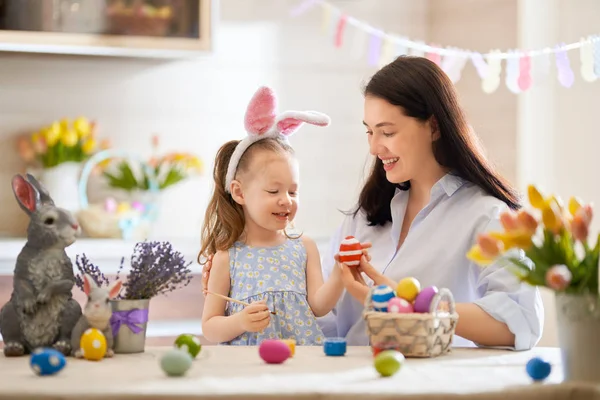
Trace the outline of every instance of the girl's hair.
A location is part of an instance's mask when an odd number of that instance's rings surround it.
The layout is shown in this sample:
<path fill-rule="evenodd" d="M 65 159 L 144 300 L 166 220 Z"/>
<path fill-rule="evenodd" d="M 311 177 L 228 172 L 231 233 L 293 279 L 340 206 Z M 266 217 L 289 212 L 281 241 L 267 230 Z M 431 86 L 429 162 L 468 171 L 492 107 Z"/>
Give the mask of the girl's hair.
<path fill-rule="evenodd" d="M 440 67 L 431 61 L 423 57 L 401 56 L 375 74 L 365 87 L 364 95 L 377 97 L 402 108 L 403 114 L 424 122 L 434 118 L 441 136 L 432 144 L 434 157 L 439 164 L 450 169 L 452 173 L 479 186 L 489 194 L 503 201 L 512 209 L 520 208 L 519 200 L 515 190 L 511 186 L 492 166 L 479 148 L 478 139 L 468 124 L 452 82 Z M 388 181 L 381 160 L 377 157 L 370 174 L 359 196 L 358 205 L 354 212 L 354 217 L 361 210 L 365 213 L 370 226 L 383 225 L 392 221 L 390 204 L 396 189 L 407 190 L 411 187 L 409 181 L 397 185 Z"/>
<path fill-rule="evenodd" d="M 226 192 L 225 181 L 229 162 L 236 147 L 240 141 L 235 139 L 224 144 L 217 153 L 213 171 L 214 191 L 205 213 L 201 236 L 201 249 L 198 255 L 198 262 L 203 265 L 208 258 L 220 250 L 229 249 L 242 235 L 245 225 L 245 219 L 242 206 L 235 202 L 230 193 Z M 278 138 L 266 138 L 253 143 L 242 155 L 237 168 L 236 177 L 240 173 L 247 172 L 253 156 L 256 152 L 265 151 L 293 155 L 294 151 L 290 145 Z"/>

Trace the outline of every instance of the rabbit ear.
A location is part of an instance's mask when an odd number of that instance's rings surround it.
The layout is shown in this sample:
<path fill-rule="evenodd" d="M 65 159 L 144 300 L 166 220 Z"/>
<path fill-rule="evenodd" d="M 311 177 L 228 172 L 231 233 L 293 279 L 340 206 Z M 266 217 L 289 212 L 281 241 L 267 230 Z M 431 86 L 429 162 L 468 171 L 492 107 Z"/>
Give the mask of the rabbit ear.
<path fill-rule="evenodd" d="M 109 286 L 109 298 L 112 299 L 116 298 L 120 292 L 122 288 L 122 281 L 120 280 L 114 280 Z"/>
<path fill-rule="evenodd" d="M 289 137 L 305 123 L 307 123 L 318 126 L 328 126 L 330 122 L 330 118 L 326 115 L 322 113 L 314 111 L 287 111 L 278 116 L 277 130 L 282 134 Z"/>
<path fill-rule="evenodd" d="M 245 127 L 248 133 L 258 135 L 265 133 L 271 128 L 274 123 L 276 116 L 276 98 L 274 93 L 269 87 L 260 87 L 252 98 L 247 108 L 244 121 Z"/>
<path fill-rule="evenodd" d="M 30 174 L 26 174 L 27 181 L 33 185 L 36 189 L 39 194 L 40 198 L 41 204 L 48 205 L 55 205 L 54 202 L 46 188 L 39 182 Z"/>
<path fill-rule="evenodd" d="M 15 175 L 12 180 L 12 187 L 15 197 L 19 204 L 22 209 L 29 215 L 36 211 L 40 203 L 39 194 L 35 188 L 20 175 Z"/>
<path fill-rule="evenodd" d="M 83 290 L 86 295 L 89 296 L 92 290 L 98 287 L 96 283 L 92 277 L 88 274 L 84 274 L 83 279 Z"/>

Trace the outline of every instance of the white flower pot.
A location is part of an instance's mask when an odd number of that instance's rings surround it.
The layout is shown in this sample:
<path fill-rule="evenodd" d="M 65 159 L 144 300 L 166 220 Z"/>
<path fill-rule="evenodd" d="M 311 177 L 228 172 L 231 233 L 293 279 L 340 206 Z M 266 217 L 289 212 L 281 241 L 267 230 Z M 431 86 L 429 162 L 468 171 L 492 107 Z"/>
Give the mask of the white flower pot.
<path fill-rule="evenodd" d="M 65 162 L 54 167 L 43 169 L 40 173 L 39 180 L 49 192 L 54 201 L 56 206 L 74 212 L 79 211 L 80 207 L 78 192 L 78 187 L 81 170 L 81 163 L 75 162 Z"/>
<path fill-rule="evenodd" d="M 600 384 L 600 371 L 598 364 L 600 357 L 600 301 L 598 296 L 586 295 L 556 294 L 556 307 L 559 343 L 561 350 L 562 362 L 564 373 L 565 381 L 579 381 Z"/>

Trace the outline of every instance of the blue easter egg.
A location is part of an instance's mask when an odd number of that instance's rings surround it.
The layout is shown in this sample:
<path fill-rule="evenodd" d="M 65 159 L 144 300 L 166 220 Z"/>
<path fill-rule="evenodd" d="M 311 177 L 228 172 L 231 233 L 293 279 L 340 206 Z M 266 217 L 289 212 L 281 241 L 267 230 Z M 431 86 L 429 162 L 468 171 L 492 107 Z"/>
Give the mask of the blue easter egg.
<path fill-rule="evenodd" d="M 387 312 L 388 307 L 388 303 L 392 298 L 396 297 L 395 291 L 389 286 L 385 285 L 379 285 L 373 289 L 371 301 L 373 306 L 376 311 Z"/>
<path fill-rule="evenodd" d="M 529 376 L 535 381 L 540 381 L 546 379 L 550 375 L 551 371 L 551 364 L 545 361 L 538 357 L 533 357 L 526 365 L 526 370 Z"/>
<path fill-rule="evenodd" d="M 36 374 L 42 376 L 55 374 L 62 370 L 66 364 L 66 358 L 62 353 L 52 348 L 41 348 L 33 351 L 30 358 L 30 366 Z"/>

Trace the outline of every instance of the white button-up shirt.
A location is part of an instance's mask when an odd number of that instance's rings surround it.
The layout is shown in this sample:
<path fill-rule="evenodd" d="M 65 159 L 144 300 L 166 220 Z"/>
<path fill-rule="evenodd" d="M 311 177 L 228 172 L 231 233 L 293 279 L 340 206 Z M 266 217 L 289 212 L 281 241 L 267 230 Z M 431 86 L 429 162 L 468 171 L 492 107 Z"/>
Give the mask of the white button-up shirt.
<path fill-rule="evenodd" d="M 323 269 L 325 277 L 329 276 L 334 264 L 333 256 L 339 251 L 339 245 L 345 236 L 353 235 L 361 242 L 372 242 L 369 252 L 372 257 L 371 265 L 396 282 L 405 277 L 416 277 L 424 288 L 431 285 L 451 290 L 456 303 L 475 303 L 497 320 L 504 322 L 515 336 L 515 350 L 525 350 L 535 346 L 542 334 L 544 312 L 539 290 L 519 281 L 503 264 L 497 263 L 483 268 L 466 259 L 466 253 L 476 241 L 478 233 L 502 229 L 498 215 L 507 208 L 505 203 L 487 194 L 479 187 L 454 175 L 446 174 L 431 190 L 430 202 L 415 218 L 401 247 L 396 251 L 409 195 L 408 191 L 397 190 L 391 202 L 392 223 L 382 226 L 369 226 L 363 213 L 359 212 L 356 217 L 348 215 L 333 237 L 328 254 L 323 255 Z M 362 317 L 363 305 L 345 291 L 336 307 L 331 313 L 318 320 L 326 336 L 338 336 L 345 337 L 349 345 L 369 345 L 366 326 Z M 455 335 L 453 345 L 458 346 L 474 346 L 475 344 Z"/>

